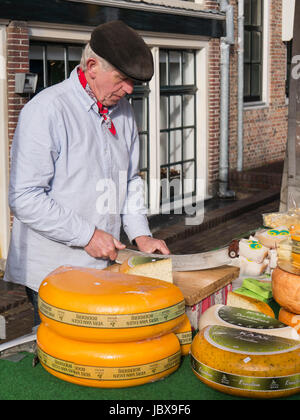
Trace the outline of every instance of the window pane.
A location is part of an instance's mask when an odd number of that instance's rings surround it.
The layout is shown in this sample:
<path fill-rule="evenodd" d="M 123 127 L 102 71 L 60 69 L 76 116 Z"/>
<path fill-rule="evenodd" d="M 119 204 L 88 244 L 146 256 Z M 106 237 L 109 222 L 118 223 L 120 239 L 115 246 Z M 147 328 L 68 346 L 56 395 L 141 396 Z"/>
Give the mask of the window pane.
<path fill-rule="evenodd" d="M 261 0 L 252 0 L 251 21 L 252 25 L 256 26 L 260 26 L 262 22 L 261 10 L 262 10 Z"/>
<path fill-rule="evenodd" d="M 170 131 L 170 163 L 180 161 L 182 160 L 182 134 L 181 130 Z"/>
<path fill-rule="evenodd" d="M 69 47 L 68 50 L 69 69 L 69 73 L 78 65 L 79 65 L 81 59 L 82 51 L 83 50 L 82 47 Z"/>
<path fill-rule="evenodd" d="M 139 136 L 140 142 L 140 169 L 144 169 L 148 167 L 148 163 L 147 159 L 148 159 L 147 140 L 147 135 L 141 135 Z"/>
<path fill-rule="evenodd" d="M 168 128 L 168 97 L 164 96 L 162 96 L 160 100 L 160 127 L 162 130 Z"/>
<path fill-rule="evenodd" d="M 47 62 L 48 82 L 48 86 L 51 86 L 64 80 L 65 78 L 65 50 L 63 47 L 51 46 L 47 46 Z"/>
<path fill-rule="evenodd" d="M 132 101 L 132 105 L 138 129 L 139 132 L 143 131 L 147 131 L 147 99 L 141 98 L 133 98 Z"/>
<path fill-rule="evenodd" d="M 251 60 L 251 32 L 247 31 L 245 31 L 244 34 L 244 61 L 245 63 L 249 63 Z"/>
<path fill-rule="evenodd" d="M 181 85 L 182 83 L 181 70 L 181 53 L 176 51 L 172 51 L 169 53 L 170 67 L 170 85 Z"/>
<path fill-rule="evenodd" d="M 195 76 L 194 63 L 195 65 L 194 57 L 194 53 L 190 52 L 183 52 L 183 61 L 182 65 L 183 69 L 183 84 L 186 85 L 190 85 L 195 84 Z"/>
<path fill-rule="evenodd" d="M 181 127 L 182 123 L 182 120 L 181 115 L 182 117 L 181 108 L 181 96 L 171 96 L 170 99 L 170 128 L 174 128 Z"/>
<path fill-rule="evenodd" d="M 261 33 L 259 32 L 254 31 L 253 33 L 252 31 L 252 62 L 256 62 L 260 63 L 261 61 Z"/>
<path fill-rule="evenodd" d="M 161 133 L 160 136 L 160 165 L 163 165 L 168 163 L 168 133 Z"/>
<path fill-rule="evenodd" d="M 195 130 L 191 128 L 192 129 L 184 129 L 183 132 L 183 158 L 184 160 L 193 159 L 195 158 Z"/>
<path fill-rule="evenodd" d="M 184 175 L 184 194 L 190 194 L 194 192 L 195 188 L 195 166 L 194 162 L 186 162 L 188 163 L 184 163 L 183 167 Z"/>
<path fill-rule="evenodd" d="M 183 126 L 190 126 L 195 124 L 195 99 L 194 95 L 184 95 L 183 98 Z"/>
<path fill-rule="evenodd" d="M 35 90 L 38 92 L 42 90 L 45 87 L 44 82 L 44 75 L 43 58 L 44 52 L 43 54 L 44 48 L 41 46 L 30 46 L 29 54 L 30 66 L 30 72 L 37 73 L 38 75 L 37 89 Z"/>
<path fill-rule="evenodd" d="M 250 25 L 251 23 L 251 0 L 245 0 L 244 7 L 244 13 L 245 21 L 245 25 Z"/>
<path fill-rule="evenodd" d="M 170 197 L 175 199 L 177 197 L 181 197 L 182 195 L 182 173 L 181 165 L 175 165 L 170 168 L 169 174 L 169 178 L 170 184 L 169 183 L 170 191 Z"/>
<path fill-rule="evenodd" d="M 164 51 L 160 51 L 160 84 L 161 86 L 165 86 L 168 85 L 168 56 L 166 52 Z"/>
<path fill-rule="evenodd" d="M 247 63 L 244 67 L 244 96 L 250 96 L 251 92 L 251 71 L 250 73 L 251 66 L 248 64 Z"/>
<path fill-rule="evenodd" d="M 251 92 L 252 96 L 260 96 L 261 92 L 261 66 L 257 64 L 253 64 L 252 66 L 251 83 Z"/>

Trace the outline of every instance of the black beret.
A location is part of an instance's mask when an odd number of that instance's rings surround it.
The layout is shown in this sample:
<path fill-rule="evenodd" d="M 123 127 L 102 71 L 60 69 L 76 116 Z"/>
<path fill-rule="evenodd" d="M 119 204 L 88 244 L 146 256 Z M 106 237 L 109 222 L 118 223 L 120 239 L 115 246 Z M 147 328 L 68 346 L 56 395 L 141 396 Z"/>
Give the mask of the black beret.
<path fill-rule="evenodd" d="M 91 34 L 90 45 L 92 50 L 98 55 L 106 60 L 118 70 L 131 79 L 140 82 L 147 82 L 151 80 L 154 72 L 154 67 L 152 54 L 149 48 L 137 32 L 121 21 L 117 20 L 102 24 L 95 28 Z"/>

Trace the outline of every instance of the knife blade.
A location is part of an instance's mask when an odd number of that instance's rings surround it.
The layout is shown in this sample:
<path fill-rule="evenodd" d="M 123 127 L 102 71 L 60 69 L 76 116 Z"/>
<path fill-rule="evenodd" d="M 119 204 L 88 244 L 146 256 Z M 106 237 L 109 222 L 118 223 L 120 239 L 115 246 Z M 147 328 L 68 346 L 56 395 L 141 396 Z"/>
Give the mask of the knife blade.
<path fill-rule="evenodd" d="M 173 271 L 192 271 L 209 269 L 218 267 L 226 265 L 233 265 L 233 259 L 229 257 L 228 251 L 228 247 L 220 249 L 201 253 L 176 255 L 172 254 L 168 255 L 156 254 L 150 254 L 135 250 L 127 249 L 122 250 L 118 251 L 118 255 L 116 261 L 117 263 L 121 264 L 129 258 L 135 256 L 139 256 L 157 258 L 171 258 L 172 260 Z"/>

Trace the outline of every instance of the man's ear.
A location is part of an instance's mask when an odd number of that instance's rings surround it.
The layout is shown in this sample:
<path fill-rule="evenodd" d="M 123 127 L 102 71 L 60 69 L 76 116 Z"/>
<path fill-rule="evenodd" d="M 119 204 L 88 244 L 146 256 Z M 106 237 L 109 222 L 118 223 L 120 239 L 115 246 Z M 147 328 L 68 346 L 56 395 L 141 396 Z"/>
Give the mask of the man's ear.
<path fill-rule="evenodd" d="M 97 60 L 93 58 L 89 58 L 87 61 L 86 66 L 87 70 L 86 70 L 88 74 L 91 79 L 95 79 L 98 71 L 99 71 L 99 64 Z"/>

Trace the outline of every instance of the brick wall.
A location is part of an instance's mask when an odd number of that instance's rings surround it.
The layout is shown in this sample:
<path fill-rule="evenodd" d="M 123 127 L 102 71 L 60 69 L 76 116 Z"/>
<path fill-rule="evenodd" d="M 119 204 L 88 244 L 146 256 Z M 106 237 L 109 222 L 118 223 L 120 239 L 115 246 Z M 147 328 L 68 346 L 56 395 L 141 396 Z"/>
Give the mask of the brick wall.
<path fill-rule="evenodd" d="M 27 22 L 13 21 L 7 26 L 7 69 L 8 91 L 8 124 L 9 146 L 10 151 L 14 133 L 18 120 L 19 114 L 24 105 L 28 102 L 28 97 L 15 93 L 15 73 L 28 72 L 29 70 L 29 40 Z"/>
<path fill-rule="evenodd" d="M 282 29 L 281 25 L 282 17 L 282 0 L 271 0 L 270 5 L 269 40 L 270 38 L 269 49 L 268 98 L 266 107 L 244 108 L 244 144 L 243 165 L 244 169 L 255 168 L 273 162 L 279 161 L 284 159 L 286 146 L 287 134 L 288 104 L 286 104 L 285 89 L 286 65 L 286 49 L 285 45 L 282 41 Z M 231 56 L 230 105 L 230 136 L 229 151 L 230 169 L 236 169 L 237 165 L 237 56 L 237 42 L 231 52 Z M 237 7 L 235 10 L 235 28 L 237 28 Z M 238 4 L 234 0 L 232 4 Z"/>

